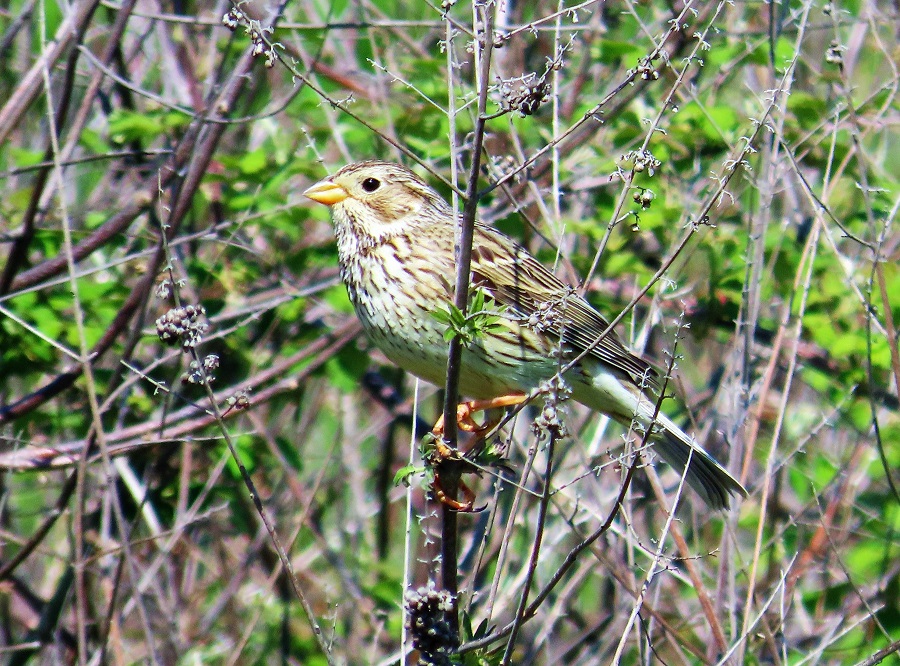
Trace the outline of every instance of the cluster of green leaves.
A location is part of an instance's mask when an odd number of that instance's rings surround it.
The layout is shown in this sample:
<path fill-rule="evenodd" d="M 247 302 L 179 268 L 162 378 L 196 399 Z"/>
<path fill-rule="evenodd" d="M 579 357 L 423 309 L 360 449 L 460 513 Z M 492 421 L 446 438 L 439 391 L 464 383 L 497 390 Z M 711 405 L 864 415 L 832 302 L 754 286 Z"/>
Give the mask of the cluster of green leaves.
<path fill-rule="evenodd" d="M 478 340 L 483 340 L 485 336 L 490 334 L 492 330 L 497 330 L 503 327 L 501 323 L 503 309 L 495 303 L 486 289 L 474 285 L 470 290 L 469 302 L 465 312 L 458 308 L 452 303 L 446 303 L 446 309 L 434 311 L 431 314 L 434 319 L 447 327 L 443 337 L 448 342 L 456 337 L 464 347 L 469 347 Z"/>

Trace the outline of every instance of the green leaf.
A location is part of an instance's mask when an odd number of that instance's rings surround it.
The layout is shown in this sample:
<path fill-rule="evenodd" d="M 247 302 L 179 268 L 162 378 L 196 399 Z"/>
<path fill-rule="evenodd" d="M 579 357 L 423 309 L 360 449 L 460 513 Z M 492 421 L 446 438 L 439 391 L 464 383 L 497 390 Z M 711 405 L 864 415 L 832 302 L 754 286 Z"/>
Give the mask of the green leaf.
<path fill-rule="evenodd" d="M 32 150 L 28 150 L 13 146 L 7 149 L 12 157 L 12 162 L 16 167 L 21 168 L 33 166 L 42 162 L 44 155 L 43 151 Z"/>
<path fill-rule="evenodd" d="M 607 39 L 601 39 L 596 48 L 596 58 L 599 62 L 607 64 L 617 64 L 623 57 L 631 55 L 636 57 L 641 54 L 641 50 L 637 44 L 630 42 Z"/>
<path fill-rule="evenodd" d="M 109 115 L 108 124 L 110 139 L 117 144 L 124 144 L 139 140 L 145 143 L 151 142 L 163 132 L 164 125 L 159 115 L 139 113 L 118 109 Z"/>
<path fill-rule="evenodd" d="M 256 174 L 263 170 L 267 165 L 267 153 L 261 148 L 252 152 L 244 154 L 242 158 L 238 161 L 238 166 L 242 173 L 247 174 Z"/>
<path fill-rule="evenodd" d="M 345 393 L 351 393 L 357 390 L 361 384 L 362 377 L 369 366 L 369 356 L 352 344 L 345 347 L 336 355 L 326 362 L 324 368 L 330 382 L 341 391 Z"/>
<path fill-rule="evenodd" d="M 406 465 L 398 470 L 395 474 L 393 480 L 393 484 L 396 486 L 402 485 L 408 488 L 411 484 L 410 479 L 413 475 L 423 472 L 424 470 L 421 466 L 411 465 Z"/>
<path fill-rule="evenodd" d="M 346 287 L 342 285 L 337 285 L 325 291 L 323 298 L 335 311 L 348 314 L 353 313 L 353 306 L 349 298 Z"/>
<path fill-rule="evenodd" d="M 467 315 L 452 304 L 447 304 L 446 309 L 432 312 L 431 316 L 439 322 L 444 324 L 448 327 L 444 333 L 444 339 L 449 342 L 455 338 L 459 339 L 464 346 L 469 347 L 474 341 L 488 333 L 492 330 L 501 326 L 500 322 L 502 309 L 489 297 L 484 289 L 480 287 L 472 287 L 470 295 L 470 301 Z"/>

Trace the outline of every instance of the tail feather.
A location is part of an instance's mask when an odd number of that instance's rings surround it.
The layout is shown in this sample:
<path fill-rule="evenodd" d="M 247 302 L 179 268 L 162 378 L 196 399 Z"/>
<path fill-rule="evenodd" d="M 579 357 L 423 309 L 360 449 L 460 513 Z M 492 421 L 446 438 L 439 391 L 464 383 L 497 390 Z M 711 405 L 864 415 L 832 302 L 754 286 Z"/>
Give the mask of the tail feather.
<path fill-rule="evenodd" d="M 652 438 L 655 449 L 665 461 L 682 474 L 687 467 L 686 481 L 712 508 L 719 509 L 727 508 L 730 496 L 736 494 L 746 498 L 747 492 L 738 481 L 731 476 L 727 470 L 663 414 L 656 415 L 654 420 L 655 401 L 645 394 L 636 386 L 623 381 L 620 374 L 610 371 L 601 364 L 587 366 L 587 373 L 590 377 L 590 383 L 575 384 L 573 395 L 576 400 L 621 422 L 627 426 L 637 419 L 645 429 L 655 420 Z"/>
<path fill-rule="evenodd" d="M 726 509 L 731 495 L 736 494 L 743 497 L 747 497 L 747 492 L 743 487 L 726 469 L 689 437 L 668 418 L 661 414 L 656 417 L 656 425 L 662 429 L 654 435 L 655 449 L 666 462 L 681 473 L 687 468 L 686 481 L 713 509 Z"/>

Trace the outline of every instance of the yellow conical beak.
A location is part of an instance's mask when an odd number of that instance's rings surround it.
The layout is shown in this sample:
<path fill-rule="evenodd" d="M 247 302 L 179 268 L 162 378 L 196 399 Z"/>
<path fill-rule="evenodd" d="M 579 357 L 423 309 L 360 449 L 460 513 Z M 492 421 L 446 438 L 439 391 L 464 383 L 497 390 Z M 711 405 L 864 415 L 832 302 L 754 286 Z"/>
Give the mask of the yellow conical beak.
<path fill-rule="evenodd" d="M 303 195 L 319 203 L 331 206 L 344 200 L 349 196 L 348 192 L 341 186 L 335 183 L 329 179 L 325 179 L 307 189 Z"/>

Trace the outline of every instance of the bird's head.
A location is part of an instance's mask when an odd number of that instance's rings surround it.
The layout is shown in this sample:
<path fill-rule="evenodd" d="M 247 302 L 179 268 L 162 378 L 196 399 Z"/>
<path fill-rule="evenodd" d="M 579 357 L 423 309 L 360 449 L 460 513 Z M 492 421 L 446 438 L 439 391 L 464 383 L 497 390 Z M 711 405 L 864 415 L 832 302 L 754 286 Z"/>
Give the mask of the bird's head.
<path fill-rule="evenodd" d="M 438 193 L 412 172 L 401 165 L 379 161 L 366 161 L 345 166 L 333 175 L 312 186 L 303 193 L 306 197 L 331 207 L 334 220 L 340 233 L 342 225 L 363 241 L 378 243 L 398 234 L 407 233 L 417 226 L 439 222 L 447 223 L 453 219 L 448 206 Z"/>

